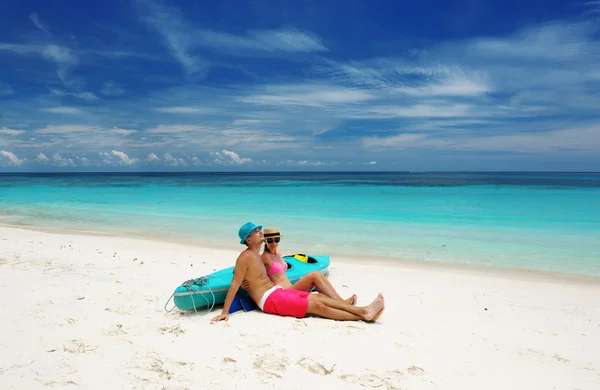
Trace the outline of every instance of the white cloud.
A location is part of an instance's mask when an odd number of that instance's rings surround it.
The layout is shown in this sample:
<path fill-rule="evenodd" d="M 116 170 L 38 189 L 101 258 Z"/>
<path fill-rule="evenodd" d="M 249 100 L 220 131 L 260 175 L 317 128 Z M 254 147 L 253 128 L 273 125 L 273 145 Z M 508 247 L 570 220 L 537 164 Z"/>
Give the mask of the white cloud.
<path fill-rule="evenodd" d="M 148 156 L 147 160 L 151 162 L 161 161 L 160 160 L 160 159 L 157 155 L 153 153 L 149 153 Z"/>
<path fill-rule="evenodd" d="M 36 159 L 35 160 L 39 162 L 48 162 L 49 160 L 47 156 L 43 153 L 39 153 L 36 157 Z"/>
<path fill-rule="evenodd" d="M 364 137 L 363 140 L 364 147 L 368 149 L 400 149 L 406 146 L 417 145 L 417 142 L 424 139 L 428 136 L 424 134 L 398 134 L 398 135 L 383 137 Z"/>
<path fill-rule="evenodd" d="M 0 50 L 12 52 L 23 55 L 38 55 L 54 63 L 57 67 L 57 74 L 64 84 L 69 84 L 66 79 L 70 68 L 79 62 L 78 56 L 71 51 L 68 47 L 55 44 L 30 44 L 8 43 L 0 43 Z"/>
<path fill-rule="evenodd" d="M 238 36 L 230 34 L 205 30 L 200 30 L 195 33 L 199 39 L 196 45 L 209 47 L 216 50 L 225 51 L 231 54 L 243 54 L 244 51 L 282 52 L 286 53 L 293 52 L 320 52 L 329 50 L 322 43 L 321 39 L 317 36 L 313 34 L 293 29 L 281 29 L 279 30 L 259 30 L 251 31 L 245 36 Z"/>
<path fill-rule="evenodd" d="M 71 67 L 72 67 L 79 62 L 78 57 L 67 47 L 54 44 L 47 44 L 42 51 L 42 55 L 56 64 L 57 68 L 57 75 L 65 85 L 73 84 L 68 79 L 69 74 Z"/>
<path fill-rule="evenodd" d="M 59 107 L 45 108 L 42 110 L 50 113 L 61 114 L 71 114 L 75 115 L 77 114 L 81 114 L 84 112 L 80 109 L 75 107 L 62 106 L 64 107 Z"/>
<path fill-rule="evenodd" d="M 64 134 L 79 133 L 95 131 L 100 128 L 95 127 L 80 125 L 50 125 L 43 128 L 35 131 L 36 133 L 41 134 Z"/>
<path fill-rule="evenodd" d="M 33 54 L 37 54 L 41 55 L 42 51 L 43 51 L 44 47 L 43 45 L 32 45 L 24 44 L 6 43 L 0 42 L 0 50 L 4 51 L 8 51 L 23 55 Z"/>
<path fill-rule="evenodd" d="M 85 157 L 75 157 L 81 162 L 79 163 L 83 166 L 88 166 L 92 165 L 91 161 Z"/>
<path fill-rule="evenodd" d="M 182 14 L 177 9 L 165 6 L 156 2 L 149 0 L 139 0 L 135 2 L 139 16 L 142 20 L 158 32 L 162 36 L 164 44 L 174 58 L 183 66 L 187 73 L 192 74 L 198 72 L 204 72 L 208 65 L 208 63 L 198 56 L 192 53 L 194 37 Z"/>
<path fill-rule="evenodd" d="M 155 108 L 155 111 L 177 114 L 190 114 L 209 113 L 213 111 L 213 110 L 205 108 L 197 107 L 191 107 L 182 106 L 178 107 L 167 107 Z"/>
<path fill-rule="evenodd" d="M 220 152 L 211 152 L 210 155 L 215 157 L 214 162 L 218 164 L 232 164 L 239 165 L 249 163 L 253 160 L 249 158 L 242 158 L 236 153 L 232 151 L 227 150 L 223 150 Z"/>
<path fill-rule="evenodd" d="M 72 158 L 65 158 L 60 155 L 61 154 L 55 153 L 53 156 L 53 161 L 54 165 L 61 167 L 69 166 L 71 167 L 75 167 L 76 165 Z"/>
<path fill-rule="evenodd" d="M 32 20 L 32 21 L 36 27 L 42 31 L 47 35 L 50 35 L 50 32 L 47 26 L 44 25 L 36 13 L 33 13 L 29 15 L 29 19 Z"/>
<path fill-rule="evenodd" d="M 321 107 L 326 105 L 345 104 L 363 102 L 369 100 L 375 99 L 375 96 L 367 92 L 355 89 L 324 85 L 315 84 L 311 85 L 282 85 L 268 86 L 264 87 L 264 93 L 260 93 L 239 98 L 241 102 L 277 106 L 282 105 L 294 105 L 314 107 Z"/>
<path fill-rule="evenodd" d="M 72 96 L 83 100 L 92 101 L 96 100 L 99 98 L 94 93 L 90 92 L 70 92 L 61 90 L 57 90 L 53 89 L 51 93 L 56 96 Z"/>
<path fill-rule="evenodd" d="M 278 166 L 284 165 L 287 166 L 331 166 L 339 165 L 339 162 L 335 161 L 328 161 L 330 162 L 322 161 L 299 160 L 286 160 L 284 161 L 280 161 L 275 164 Z"/>
<path fill-rule="evenodd" d="M 2 157 L 2 159 L 0 159 L 0 162 L 4 161 L 9 165 L 13 166 L 17 166 L 21 165 L 24 161 L 27 161 L 24 159 L 20 159 L 13 153 L 8 151 L 0 150 L 0 157 Z"/>
<path fill-rule="evenodd" d="M 139 17 L 159 34 L 163 39 L 163 43 L 173 56 L 184 68 L 188 74 L 198 73 L 203 74 L 211 64 L 196 53 L 199 48 L 206 48 L 232 55 L 238 55 L 262 53 L 283 53 L 298 52 L 302 53 L 328 50 L 323 45 L 318 37 L 313 34 L 292 29 L 264 30 L 251 31 L 244 35 L 237 35 L 204 29 L 198 29 L 188 22 L 180 9 L 164 5 L 152 0 L 137 0 L 135 4 Z"/>
<path fill-rule="evenodd" d="M 280 121 L 276 120 L 270 120 L 250 119 L 240 119 L 232 121 L 232 126 L 246 126 L 244 127 L 253 126 L 258 126 L 266 124 L 278 123 Z"/>
<path fill-rule="evenodd" d="M 131 158 L 125 153 L 120 151 L 112 150 L 109 152 L 100 152 L 99 155 L 103 160 L 101 161 L 105 164 L 110 165 L 114 165 L 129 166 L 137 162 L 139 160 L 136 158 Z"/>
<path fill-rule="evenodd" d="M 555 130 L 542 133 L 525 133 L 480 137 L 476 136 L 467 140 L 463 143 L 452 147 L 461 150 L 505 151 L 527 152 L 532 153 L 567 152 L 579 152 L 600 153 L 600 125 L 591 126 L 589 127 L 564 129 Z"/>
<path fill-rule="evenodd" d="M 152 134 L 174 134 L 181 133 L 196 132 L 201 131 L 207 129 L 207 128 L 203 126 L 193 125 L 160 125 L 150 129 L 146 132 Z"/>
<path fill-rule="evenodd" d="M 456 78 L 432 83 L 422 87 L 400 87 L 395 89 L 395 91 L 415 96 L 474 96 L 483 94 L 490 91 L 489 86 L 482 82 L 468 79 L 460 79 Z"/>
<path fill-rule="evenodd" d="M 41 55 L 47 59 L 54 62 L 57 68 L 57 74 L 64 85 L 70 85 L 74 84 L 69 78 L 70 69 L 79 62 L 78 56 L 73 53 L 70 48 L 63 45 L 56 44 L 55 39 L 51 33 L 49 27 L 44 23 L 40 19 L 36 13 L 31 13 L 29 17 L 37 28 L 41 30 L 51 41 L 53 43 L 46 44 L 41 51 Z"/>
<path fill-rule="evenodd" d="M 138 132 L 138 130 L 136 130 L 117 128 L 116 127 L 109 130 L 108 129 L 108 133 L 116 134 L 124 136 L 128 136 L 130 135 Z"/>
<path fill-rule="evenodd" d="M 485 71 L 466 70 L 457 65 L 450 65 L 414 63 L 400 59 L 377 59 L 362 61 L 351 61 L 347 63 L 340 63 L 326 60 L 322 65 L 316 67 L 317 71 L 338 82 L 371 91 L 381 97 L 393 97 L 397 94 L 424 97 L 447 96 L 476 96 L 490 91 L 489 81 Z"/>
<path fill-rule="evenodd" d="M 164 161 L 166 165 L 173 166 L 186 166 L 187 164 L 183 158 L 175 158 L 169 153 L 165 153 L 163 157 L 164 157 Z"/>
<path fill-rule="evenodd" d="M 0 50 L 8 50 L 20 54 L 29 55 L 31 54 L 40 56 L 55 64 L 57 76 L 65 86 L 73 86 L 78 83 L 70 78 L 71 69 L 80 62 L 79 56 L 67 46 L 58 42 L 58 39 L 50 32 L 50 28 L 43 22 L 35 12 L 28 16 L 32 23 L 45 34 L 47 43 L 43 44 L 4 44 L 0 43 Z M 88 92 L 85 92 L 74 95 L 80 98 L 88 100 L 93 99 L 93 94 Z"/>
<path fill-rule="evenodd" d="M 463 117 L 468 115 L 472 107 L 466 104 L 445 105 L 419 104 L 420 105 L 396 106 L 376 106 L 366 107 L 358 112 L 347 115 L 351 118 L 405 118 L 421 117 L 425 118 L 448 117 Z"/>
<path fill-rule="evenodd" d="M 464 40 L 440 42 L 426 48 L 420 48 L 401 58 L 376 58 L 371 60 L 339 62 L 324 60 L 315 68 L 317 74 L 337 83 L 375 95 L 376 99 L 339 113 L 342 118 L 382 119 L 421 117 L 442 117 L 478 120 L 503 119 L 516 121 L 519 117 L 540 118 L 548 115 L 595 116 L 600 102 L 600 98 L 590 86 L 598 80 L 597 64 L 600 60 L 600 45 L 595 38 L 598 28 L 589 22 L 571 24 L 556 22 L 526 28 L 504 37 L 482 37 Z"/>
<path fill-rule="evenodd" d="M 600 124 L 586 127 L 560 129 L 542 132 L 530 133 L 519 133 L 483 136 L 469 133 L 459 138 L 450 138 L 442 134 L 437 135 L 425 134 L 401 134 L 385 137 L 364 137 L 362 141 L 364 146 L 367 150 L 387 150 L 413 148 L 443 148 L 447 150 L 498 152 L 544 153 L 567 152 L 600 153 Z"/>
<path fill-rule="evenodd" d="M 20 130 L 8 129 L 4 127 L 0 129 L 0 134 L 5 134 L 13 136 L 16 136 L 21 134 L 25 132 L 26 131 Z"/>
<path fill-rule="evenodd" d="M 523 29 L 508 39 L 486 38 L 473 39 L 466 48 L 468 52 L 489 58 L 498 59 L 504 62 L 520 59 L 533 60 L 567 61 L 587 54 L 589 49 L 594 43 L 588 41 L 588 37 L 594 33 L 586 23 L 576 24 L 569 24 L 561 22 L 553 22 Z"/>

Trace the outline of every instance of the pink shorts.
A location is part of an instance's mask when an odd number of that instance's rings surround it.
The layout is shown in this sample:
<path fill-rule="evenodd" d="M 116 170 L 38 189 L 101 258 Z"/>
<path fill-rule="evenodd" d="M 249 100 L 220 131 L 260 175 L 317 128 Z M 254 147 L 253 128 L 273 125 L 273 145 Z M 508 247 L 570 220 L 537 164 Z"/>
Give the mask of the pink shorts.
<path fill-rule="evenodd" d="M 264 304 L 262 308 L 263 312 L 283 316 L 292 316 L 298 318 L 304 318 L 306 315 L 309 303 L 308 298 L 309 294 L 308 292 L 291 289 L 284 289 L 279 286 L 275 286 L 278 287 L 268 291 L 269 295 L 264 301 Z"/>

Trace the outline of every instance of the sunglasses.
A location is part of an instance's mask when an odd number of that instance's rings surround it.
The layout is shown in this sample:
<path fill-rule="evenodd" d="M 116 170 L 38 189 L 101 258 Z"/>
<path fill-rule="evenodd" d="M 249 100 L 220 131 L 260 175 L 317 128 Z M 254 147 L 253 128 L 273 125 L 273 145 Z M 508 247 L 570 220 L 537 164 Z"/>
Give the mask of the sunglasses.
<path fill-rule="evenodd" d="M 274 242 L 279 243 L 280 241 L 280 237 L 276 237 L 274 238 L 266 238 L 266 242 L 269 244 L 273 243 Z"/>

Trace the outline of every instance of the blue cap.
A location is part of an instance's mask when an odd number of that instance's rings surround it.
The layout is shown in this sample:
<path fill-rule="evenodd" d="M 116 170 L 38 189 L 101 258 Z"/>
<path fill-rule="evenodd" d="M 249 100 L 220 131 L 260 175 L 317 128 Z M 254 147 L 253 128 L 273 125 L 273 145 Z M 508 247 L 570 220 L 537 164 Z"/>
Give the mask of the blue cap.
<path fill-rule="evenodd" d="M 257 226 L 250 222 L 248 222 L 242 226 L 239 230 L 238 235 L 241 239 L 240 244 L 244 244 L 245 241 L 250 234 L 257 228 L 258 228 L 262 230 L 262 226 Z"/>

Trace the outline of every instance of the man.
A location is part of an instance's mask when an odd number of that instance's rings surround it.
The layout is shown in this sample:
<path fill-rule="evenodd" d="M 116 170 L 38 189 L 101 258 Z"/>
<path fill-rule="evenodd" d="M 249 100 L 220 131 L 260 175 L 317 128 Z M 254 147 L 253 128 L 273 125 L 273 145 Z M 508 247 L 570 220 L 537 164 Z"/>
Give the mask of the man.
<path fill-rule="evenodd" d="M 229 308 L 239 288 L 243 284 L 254 302 L 258 305 L 263 312 L 285 316 L 293 316 L 300 319 L 308 315 L 315 315 L 334 320 L 363 320 L 369 322 L 375 322 L 384 311 L 384 300 L 381 292 L 370 305 L 363 307 L 357 307 L 346 302 L 333 299 L 318 293 L 314 294 L 303 291 L 283 288 L 274 284 L 268 277 L 260 256 L 260 249 L 264 239 L 261 227 L 248 222 L 239 229 L 240 244 L 244 244 L 248 247 L 238 256 L 234 269 L 234 276 L 226 297 L 222 313 L 212 319 L 212 322 L 227 321 L 229 316 Z"/>

